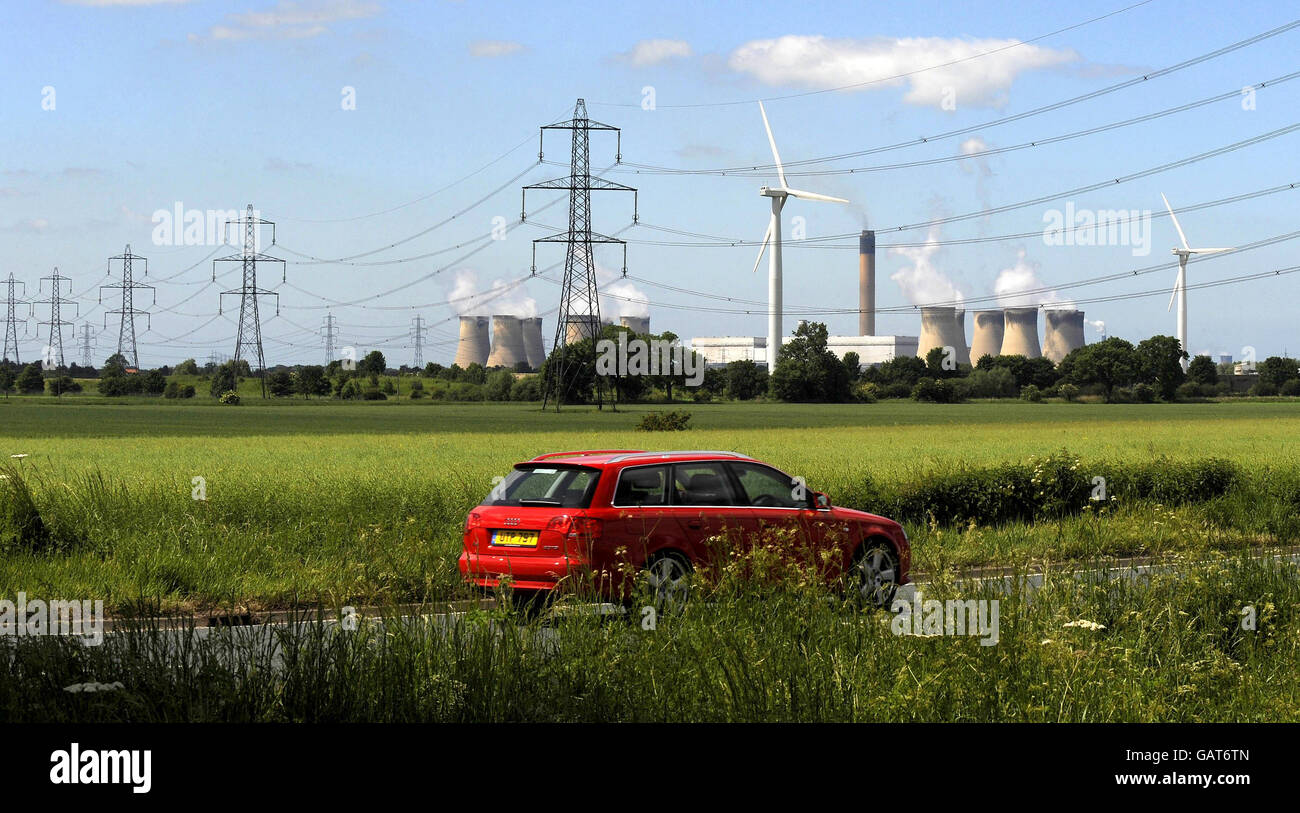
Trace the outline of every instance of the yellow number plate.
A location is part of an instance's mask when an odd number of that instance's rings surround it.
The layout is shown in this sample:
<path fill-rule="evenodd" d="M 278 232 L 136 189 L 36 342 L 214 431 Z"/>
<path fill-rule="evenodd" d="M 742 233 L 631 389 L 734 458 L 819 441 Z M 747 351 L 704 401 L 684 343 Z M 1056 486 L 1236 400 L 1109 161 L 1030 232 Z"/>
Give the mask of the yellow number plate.
<path fill-rule="evenodd" d="M 496 546 L 525 547 L 536 547 L 538 543 L 538 532 L 532 531 L 497 530 L 493 532 L 492 544 Z"/>

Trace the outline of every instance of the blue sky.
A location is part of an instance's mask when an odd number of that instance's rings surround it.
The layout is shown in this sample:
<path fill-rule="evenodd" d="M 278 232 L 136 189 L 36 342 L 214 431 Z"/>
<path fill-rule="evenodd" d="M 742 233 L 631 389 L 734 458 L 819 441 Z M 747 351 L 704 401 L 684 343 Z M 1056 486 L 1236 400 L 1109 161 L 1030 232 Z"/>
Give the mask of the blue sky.
<path fill-rule="evenodd" d="M 1017 9 L 965 3 L 505 3 L 443 0 L 19 1 L 0 5 L 0 25 L 9 35 L 0 70 L 0 255 L 34 300 L 49 296 L 37 281 L 57 267 L 72 279 L 80 310 L 66 309 L 65 355 L 80 360 L 72 332 L 86 322 L 101 331 L 94 356 L 100 362 L 117 346 L 113 295 L 98 305 L 108 260 L 126 245 L 147 258 L 157 297 L 150 333 L 141 333 L 141 363 L 150 366 L 233 351 L 235 297 L 217 317 L 218 294 L 239 285 L 234 265 L 211 268 L 231 247 L 156 243 L 156 211 L 241 209 L 248 203 L 277 224 L 276 255 L 289 261 L 283 286 L 279 266 L 262 266 L 258 283 L 281 294 L 263 303 L 267 363 L 322 361 L 321 321 L 330 312 L 341 326 L 337 344 L 383 350 L 393 364 L 411 362 L 410 322 L 418 313 L 429 324 L 425 360 L 450 361 L 458 309 L 544 314 L 548 342 L 559 291 L 554 283 L 536 279 L 483 295 L 528 273 L 533 239 L 564 223 L 565 202 L 556 194 L 529 193 L 537 224 L 518 226 L 521 185 L 565 174 L 566 168 L 536 163 L 538 125 L 568 117 L 582 95 L 593 118 L 622 128 L 623 162 L 692 170 L 772 163 L 755 100 L 764 99 L 784 162 L 842 154 L 978 125 L 1125 81 L 1283 25 L 1300 15 L 1289 3 L 1230 4 L 1157 0 L 1054 36 L 1035 38 L 1135 3 L 1023 4 Z M 1036 289 L 1167 263 L 1177 236 L 1167 216 L 1151 219 L 1149 254 L 1132 245 L 1048 245 L 1040 234 L 1051 211 L 1162 210 L 1161 191 L 1177 208 L 1300 181 L 1300 131 L 1145 178 L 988 216 L 906 230 L 890 229 L 1060 193 L 1172 162 L 1293 125 L 1300 79 L 1157 119 L 1080 138 L 981 157 L 978 152 L 1051 138 L 1231 92 L 1297 70 L 1300 28 L 1186 69 L 1077 105 L 950 138 L 807 167 L 832 171 L 975 154 L 973 158 L 886 170 L 789 178 L 791 185 L 850 199 L 850 206 L 792 200 L 785 209 L 787 331 L 800 308 L 838 334 L 854 333 L 856 292 L 855 232 L 867 225 L 880 229 L 878 305 L 885 308 L 962 298 L 972 309 Z M 635 174 L 625 165 L 605 177 L 639 188 L 640 227 L 631 227 L 631 198 L 607 193 L 595 199 L 595 228 L 628 239 L 628 280 L 618 279 L 621 253 L 599 252 L 606 315 L 649 309 L 653 328 L 682 335 L 763 335 L 766 272 L 752 273 L 756 246 L 668 246 L 664 242 L 695 241 L 650 226 L 752 242 L 761 238 L 769 208 L 756 189 L 775 177 Z M 1191 350 L 1239 356 L 1246 345 L 1265 355 L 1300 351 L 1294 308 L 1300 274 L 1189 292 Z M 1185 213 L 1180 219 L 1193 245 L 1234 246 L 1297 230 L 1300 189 Z M 1136 339 L 1175 330 L 1167 295 L 1078 305 L 1110 334 Z M 1191 284 L 1296 265 L 1297 240 L 1192 265 Z M 1034 302 L 1058 303 L 1172 287 L 1175 271 L 1168 270 L 1032 296 Z M 878 332 L 917 335 L 916 314 L 881 313 Z M 592 167 L 613 165 L 614 139 L 594 135 Z M 549 134 L 545 159 L 568 162 L 566 138 Z M 33 323 L 21 355 L 33 359 L 46 341 Z M 539 270 L 563 259 L 561 246 L 538 247 Z M 372 252 L 360 259 L 369 265 L 309 262 Z M 1029 237 L 958 244 L 951 241 L 1016 234 Z M 501 222 L 511 226 L 504 240 L 484 239 Z"/>

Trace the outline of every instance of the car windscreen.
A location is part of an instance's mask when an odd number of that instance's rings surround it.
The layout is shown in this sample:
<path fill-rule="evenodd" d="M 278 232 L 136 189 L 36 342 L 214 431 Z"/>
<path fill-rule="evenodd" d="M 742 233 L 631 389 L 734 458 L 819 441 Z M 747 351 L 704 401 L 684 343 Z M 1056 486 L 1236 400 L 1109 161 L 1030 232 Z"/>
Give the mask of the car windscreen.
<path fill-rule="evenodd" d="M 589 508 L 601 470 L 587 467 L 547 464 L 518 466 L 494 488 L 481 504 L 485 506 L 525 506 L 572 508 Z"/>

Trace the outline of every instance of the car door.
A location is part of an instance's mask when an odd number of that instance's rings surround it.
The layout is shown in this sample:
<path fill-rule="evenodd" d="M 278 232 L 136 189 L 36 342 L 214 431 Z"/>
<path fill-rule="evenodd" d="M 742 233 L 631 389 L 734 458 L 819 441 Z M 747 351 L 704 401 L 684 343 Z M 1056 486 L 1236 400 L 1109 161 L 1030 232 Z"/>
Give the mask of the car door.
<path fill-rule="evenodd" d="M 759 540 L 790 546 L 790 552 L 804 561 L 812 562 L 819 551 L 829 544 L 828 539 L 834 527 L 829 512 L 810 508 L 808 496 L 812 493 L 802 481 L 764 464 L 744 462 L 734 462 L 729 464 L 746 507 L 752 518 L 750 526 Z"/>
<path fill-rule="evenodd" d="M 740 501 L 731 476 L 722 461 L 687 461 L 673 464 L 670 491 L 672 511 L 691 547 L 689 553 L 695 561 L 711 561 L 718 549 L 727 547 L 745 535 L 744 523 L 749 519 L 748 512 Z"/>
<path fill-rule="evenodd" d="M 616 570 L 629 564 L 634 573 L 657 551 L 666 547 L 686 550 L 689 546 L 683 527 L 670 504 L 669 478 L 671 469 L 668 464 L 623 467 L 619 472 L 610 503 L 612 519 L 606 520 L 606 537 L 612 543 L 608 547 L 614 558 L 608 565 Z M 625 553 L 617 554 L 621 548 Z"/>

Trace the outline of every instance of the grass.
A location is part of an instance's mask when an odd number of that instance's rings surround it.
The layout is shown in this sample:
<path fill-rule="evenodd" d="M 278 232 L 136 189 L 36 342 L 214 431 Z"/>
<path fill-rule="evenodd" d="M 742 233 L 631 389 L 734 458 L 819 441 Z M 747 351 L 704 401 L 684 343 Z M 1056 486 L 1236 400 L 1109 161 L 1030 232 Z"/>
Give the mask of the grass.
<path fill-rule="evenodd" d="M 144 628 L 114 636 L 93 648 L 55 637 L 12 641 L 0 679 L 0 718 L 7 721 L 116 722 L 179 721 L 855 721 L 1190 722 L 1300 721 L 1300 687 L 1293 675 L 1300 648 L 1300 583 L 1294 565 L 1235 555 L 1191 564 L 1141 580 L 1054 576 L 1037 593 L 970 592 L 944 580 L 927 587 L 926 598 L 996 599 L 1000 601 L 998 642 L 982 647 L 977 637 L 894 635 L 889 612 L 858 610 L 800 579 L 780 579 L 761 588 L 717 574 L 679 614 L 660 616 L 649 630 L 635 611 L 627 620 L 574 615 L 523 624 L 504 612 L 481 610 L 442 624 L 363 620 L 355 632 L 316 623 L 253 637 L 222 629 L 202 638 Z M 73 694 L 66 687 L 89 682 L 122 684 L 115 690 Z M 1253 614 L 1254 625 L 1243 625 L 1243 610 Z"/>
<path fill-rule="evenodd" d="M 1244 471 L 1243 484 L 1216 500 L 1178 505 L 1120 504 L 1108 515 L 955 527 L 904 516 L 919 567 L 1043 561 L 1131 553 L 1162 553 L 1203 547 L 1225 549 L 1295 541 L 1293 494 L 1300 465 L 1293 439 L 1300 428 L 1300 404 L 1085 405 L 1020 403 L 827 405 L 735 404 L 689 405 L 691 430 L 650 434 L 633 429 L 641 416 L 661 405 L 631 406 L 612 414 L 582 407 L 546 415 L 531 405 L 410 402 L 250 401 L 236 408 L 197 401 L 111 401 L 89 398 L 59 402 L 15 398 L 0 404 L 0 454 L 29 454 L 16 464 L 54 541 L 47 551 L 8 550 L 0 561 L 0 593 L 102 598 L 119 613 L 152 599 L 179 608 L 222 606 L 283 607 L 307 603 L 378 604 L 464 595 L 454 566 L 464 514 L 514 462 L 548 451 L 582 448 L 706 448 L 738 450 L 775 464 L 852 507 L 881 510 L 862 485 L 916 483 L 962 467 L 1021 462 L 1065 447 L 1088 464 L 1147 465 L 1161 456 L 1184 462 L 1223 457 Z M 191 500 L 195 477 L 204 478 L 207 501 Z"/>

